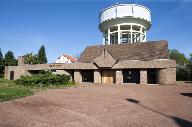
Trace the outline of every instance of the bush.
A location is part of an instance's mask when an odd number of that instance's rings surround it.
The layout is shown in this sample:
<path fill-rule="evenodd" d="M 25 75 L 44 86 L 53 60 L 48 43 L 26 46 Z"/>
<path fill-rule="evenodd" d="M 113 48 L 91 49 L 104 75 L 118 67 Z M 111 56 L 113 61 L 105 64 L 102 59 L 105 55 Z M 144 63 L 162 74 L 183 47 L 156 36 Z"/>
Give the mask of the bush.
<path fill-rule="evenodd" d="M 33 76 L 21 76 L 21 78 L 17 80 L 16 79 L 16 84 L 19 85 L 34 87 L 41 87 L 56 86 L 61 86 L 66 85 L 68 84 L 70 80 L 70 76 L 68 75 L 62 74 L 64 75 L 54 74 L 50 73 L 52 72 L 46 71 L 47 72 L 43 71 L 41 73 L 32 75 Z"/>

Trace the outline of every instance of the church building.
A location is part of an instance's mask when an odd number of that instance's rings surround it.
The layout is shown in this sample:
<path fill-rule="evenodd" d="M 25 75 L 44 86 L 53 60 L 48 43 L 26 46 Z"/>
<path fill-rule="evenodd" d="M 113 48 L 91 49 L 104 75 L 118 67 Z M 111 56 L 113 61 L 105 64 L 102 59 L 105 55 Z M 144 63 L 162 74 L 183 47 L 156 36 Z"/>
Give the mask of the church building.
<path fill-rule="evenodd" d="M 167 84 L 171 85 L 176 83 L 176 62 L 168 58 L 168 42 L 164 40 L 156 41 L 147 41 L 147 30 L 149 30 L 151 26 L 151 14 L 150 10 L 146 7 L 141 5 L 133 4 L 118 4 L 107 8 L 101 11 L 99 15 L 99 28 L 103 35 L 103 45 L 87 46 L 84 51 L 78 60 L 78 62 L 62 64 L 42 64 L 30 65 L 24 64 L 23 57 L 19 57 L 19 62 L 18 66 L 9 66 L 5 67 L 5 77 L 10 80 L 14 80 L 19 78 L 23 75 L 31 75 L 37 73 L 41 70 L 50 70 L 58 74 L 66 74 L 71 76 L 71 80 L 80 83 L 88 82 L 91 83 L 116 84 L 157 84 L 162 85 Z"/>

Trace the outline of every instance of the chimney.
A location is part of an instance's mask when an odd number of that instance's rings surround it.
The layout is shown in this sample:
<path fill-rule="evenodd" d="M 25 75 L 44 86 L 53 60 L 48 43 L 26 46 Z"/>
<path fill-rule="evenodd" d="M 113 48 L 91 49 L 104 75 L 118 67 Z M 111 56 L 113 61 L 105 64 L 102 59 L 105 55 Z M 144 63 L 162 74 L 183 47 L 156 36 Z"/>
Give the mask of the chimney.
<path fill-rule="evenodd" d="M 24 61 L 24 56 L 19 56 L 18 59 L 18 66 L 21 66 L 25 64 Z"/>

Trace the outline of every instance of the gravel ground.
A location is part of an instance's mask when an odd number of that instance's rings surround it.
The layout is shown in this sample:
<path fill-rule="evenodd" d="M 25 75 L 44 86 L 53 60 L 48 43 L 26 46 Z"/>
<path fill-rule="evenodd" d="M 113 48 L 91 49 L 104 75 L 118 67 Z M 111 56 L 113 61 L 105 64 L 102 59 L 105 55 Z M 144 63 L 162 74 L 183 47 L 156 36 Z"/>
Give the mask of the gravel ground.
<path fill-rule="evenodd" d="M 64 89 L 51 89 L 39 92 L 32 96 L 0 103 L 0 126 L 3 127 L 188 127 L 192 127 L 192 85 L 178 86 L 137 86 L 129 85 L 125 86 L 115 85 L 86 85 Z"/>

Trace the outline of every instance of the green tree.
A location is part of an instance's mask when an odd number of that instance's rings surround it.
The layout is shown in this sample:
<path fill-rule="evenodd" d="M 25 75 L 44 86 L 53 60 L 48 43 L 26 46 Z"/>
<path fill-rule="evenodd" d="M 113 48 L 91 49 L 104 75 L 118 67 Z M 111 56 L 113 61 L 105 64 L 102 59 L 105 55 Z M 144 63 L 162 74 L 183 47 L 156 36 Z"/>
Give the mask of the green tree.
<path fill-rule="evenodd" d="M 3 55 L 0 47 L 0 61 L 3 61 Z"/>
<path fill-rule="evenodd" d="M 47 61 L 45 49 L 44 45 L 42 45 L 39 50 L 38 53 L 38 62 L 41 64 L 47 63 Z"/>
<path fill-rule="evenodd" d="M 35 55 L 32 53 L 26 53 L 28 54 L 24 55 L 24 58 L 25 64 L 38 64 L 38 57 L 35 53 Z"/>
<path fill-rule="evenodd" d="M 187 65 L 187 67 L 189 75 L 189 80 L 192 81 L 192 53 L 190 53 L 190 56 L 189 61 Z"/>
<path fill-rule="evenodd" d="M 183 53 L 181 53 L 176 49 L 172 49 L 170 50 L 169 51 L 169 58 L 175 60 L 178 65 L 182 65 L 188 62 L 188 60 Z"/>
<path fill-rule="evenodd" d="M 176 76 L 177 80 L 182 81 L 182 80 L 184 81 L 189 80 L 189 74 L 190 76 L 189 72 L 189 68 L 188 70 L 189 66 L 189 61 L 185 56 L 182 52 L 181 54 L 177 49 L 172 49 L 170 50 L 169 51 L 169 58 L 175 60 L 177 64 L 176 69 Z"/>
<path fill-rule="evenodd" d="M 3 60 L 4 62 L 3 55 L 0 47 L 0 78 L 3 77 L 4 67 L 4 63 Z"/>
<path fill-rule="evenodd" d="M 7 66 L 16 66 L 17 65 L 17 61 L 14 56 L 13 52 L 9 50 L 5 55 L 4 58 L 4 65 Z"/>

